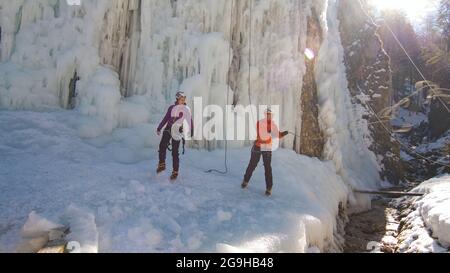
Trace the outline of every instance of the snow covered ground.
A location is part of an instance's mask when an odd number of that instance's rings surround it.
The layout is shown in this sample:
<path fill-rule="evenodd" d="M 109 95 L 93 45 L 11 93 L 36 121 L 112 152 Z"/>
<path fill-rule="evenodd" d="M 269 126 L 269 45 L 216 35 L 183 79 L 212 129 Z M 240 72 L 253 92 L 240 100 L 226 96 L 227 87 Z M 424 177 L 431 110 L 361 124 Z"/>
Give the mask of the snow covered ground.
<path fill-rule="evenodd" d="M 399 246 L 400 252 L 418 252 L 423 253 L 434 252 L 447 252 L 450 247 L 450 175 L 446 174 L 439 177 L 434 178 L 422 183 L 420 186 L 413 190 L 413 192 L 425 193 L 424 197 L 417 198 L 413 203 L 411 212 L 405 219 L 405 226 L 407 227 L 400 235 L 401 244 Z"/>
<path fill-rule="evenodd" d="M 113 134 L 89 140 L 80 138 L 77 129 L 77 120 L 80 116 L 75 112 L 55 110 L 46 112 L 22 112 L 0 111 L 0 210 L 0 252 L 15 251 L 21 239 L 21 230 L 26 222 L 28 227 L 52 227 L 60 225 L 71 226 L 72 232 L 68 239 L 80 242 L 83 252 L 199 252 L 208 251 L 229 252 L 242 251 L 271 252 L 298 252 L 336 250 L 333 235 L 339 204 L 347 204 L 348 187 L 336 173 L 334 164 L 300 156 L 291 151 L 281 150 L 274 154 L 274 168 L 275 184 L 273 198 L 264 197 L 265 184 L 262 167 L 257 170 L 249 190 L 241 191 L 240 185 L 250 153 L 249 149 L 230 150 L 230 173 L 226 175 L 205 174 L 204 170 L 214 167 L 220 168 L 223 161 L 223 151 L 212 152 L 189 150 L 182 158 L 181 178 L 174 184 L 168 181 L 168 173 L 156 177 L 154 170 L 157 163 L 155 146 L 159 142 L 154 133 L 154 124 L 141 124 L 128 129 L 116 129 Z"/>
<path fill-rule="evenodd" d="M 391 122 L 392 126 L 403 128 L 401 127 L 407 127 L 409 126 L 413 127 L 417 127 L 421 125 L 421 123 L 428 122 L 428 116 L 425 114 L 421 112 L 414 112 L 403 108 L 399 108 L 396 112 L 394 118 Z"/>
<path fill-rule="evenodd" d="M 433 142 L 425 143 L 417 147 L 417 151 L 420 153 L 429 153 L 433 151 L 434 150 L 443 150 L 446 146 L 450 145 L 450 130 L 449 130 L 438 139 Z M 447 160 L 449 160 L 450 156 L 447 156 Z"/>
<path fill-rule="evenodd" d="M 401 152 L 402 159 L 406 161 L 410 161 L 423 158 L 417 155 L 417 153 L 422 155 L 435 161 L 444 164 L 448 164 L 450 161 L 450 155 L 445 152 L 445 148 L 450 144 L 450 130 L 440 136 L 442 137 L 435 140 L 430 140 L 428 135 L 427 126 L 429 122 L 428 117 L 425 113 L 421 112 L 410 111 L 406 109 L 400 108 L 396 110 L 395 118 L 391 121 L 392 126 L 399 128 L 412 128 L 411 132 L 396 134 L 405 146 L 411 147 L 407 150 L 403 149 Z"/>

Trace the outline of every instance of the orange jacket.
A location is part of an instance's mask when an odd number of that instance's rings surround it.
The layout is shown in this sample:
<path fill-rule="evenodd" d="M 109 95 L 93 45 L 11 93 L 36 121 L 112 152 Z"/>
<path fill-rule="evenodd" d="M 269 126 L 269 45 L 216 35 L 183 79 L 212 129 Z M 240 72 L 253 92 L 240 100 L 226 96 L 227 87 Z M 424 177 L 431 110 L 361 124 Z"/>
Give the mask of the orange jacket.
<path fill-rule="evenodd" d="M 286 136 L 281 133 L 280 132 L 277 125 L 276 124 L 273 120 L 264 119 L 257 122 L 257 135 L 256 146 L 260 148 L 270 149 L 272 148 L 273 138 L 278 138 L 280 139 Z"/>

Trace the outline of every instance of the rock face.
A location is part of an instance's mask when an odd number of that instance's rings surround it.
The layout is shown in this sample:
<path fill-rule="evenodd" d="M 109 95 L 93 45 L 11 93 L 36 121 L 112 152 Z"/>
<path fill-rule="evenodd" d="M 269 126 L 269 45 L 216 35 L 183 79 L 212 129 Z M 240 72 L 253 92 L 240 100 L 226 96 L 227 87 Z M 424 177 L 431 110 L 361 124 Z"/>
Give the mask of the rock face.
<path fill-rule="evenodd" d="M 441 94 L 443 95 L 438 94 L 439 98 L 437 96 L 432 99 L 430 106 L 429 119 L 430 135 L 431 139 L 436 139 L 440 137 L 450 129 L 450 114 L 448 110 L 450 107 L 450 92 L 448 92 Z"/>
<path fill-rule="evenodd" d="M 392 89 L 392 78 L 389 57 L 383 48 L 381 40 L 377 33 L 377 26 L 372 22 L 359 1 L 340 1 L 340 14 L 339 12 L 341 37 L 344 48 L 348 82 L 350 91 L 353 97 L 354 103 L 361 104 L 366 113 L 364 117 L 368 122 L 372 141 L 371 150 L 377 154 L 380 166 L 382 167 L 382 178 L 393 183 L 399 183 L 403 178 L 403 172 L 399 158 L 400 150 L 399 144 L 394 141 L 391 137 L 391 127 L 389 117 L 380 116 L 380 113 L 391 105 Z"/>
<path fill-rule="evenodd" d="M 301 105 L 302 113 L 301 132 L 299 140 L 296 139 L 300 145 L 298 152 L 308 156 L 321 158 L 322 156 L 324 145 L 324 137 L 319 124 L 319 116 L 317 88 L 315 73 L 316 61 L 315 57 L 310 56 L 310 57 L 306 59 L 306 72 L 303 78 L 303 84 L 301 96 Z M 307 29 L 306 48 L 312 52 L 319 52 L 323 40 L 322 33 L 323 33 L 317 13 L 313 8 L 311 14 L 308 18 L 307 23 Z"/>

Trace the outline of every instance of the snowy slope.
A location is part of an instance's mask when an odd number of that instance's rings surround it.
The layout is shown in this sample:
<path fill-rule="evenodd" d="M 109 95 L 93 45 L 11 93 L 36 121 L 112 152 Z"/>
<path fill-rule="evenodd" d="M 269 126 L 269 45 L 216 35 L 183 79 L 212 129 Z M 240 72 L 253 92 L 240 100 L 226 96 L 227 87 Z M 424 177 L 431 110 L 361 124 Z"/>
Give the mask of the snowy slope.
<path fill-rule="evenodd" d="M 269 199 L 264 196 L 265 185 L 262 167 L 258 169 L 248 191 L 241 191 L 240 184 L 250 151 L 245 149 L 231 151 L 230 173 L 224 176 L 203 173 L 206 168 L 220 167 L 223 157 L 222 151 L 206 152 L 190 150 L 182 158 L 181 179 L 175 184 L 169 183 L 168 174 L 155 177 L 154 172 L 157 162 L 155 144 L 151 126 L 142 125 L 129 129 L 117 130 L 110 136 L 93 140 L 84 140 L 78 137 L 72 125 L 77 116 L 70 112 L 57 111 L 45 113 L 0 111 L 0 151 L 3 156 L 0 162 L 0 251 L 14 251 L 20 240 L 20 232 L 30 213 L 34 212 L 48 221 L 72 227 L 71 240 L 89 243 L 84 250 L 90 252 L 143 252 L 217 251 L 222 252 L 248 251 L 265 252 L 295 252 L 336 250 L 333 236 L 339 204 L 345 204 L 348 193 L 347 187 L 336 173 L 332 163 L 300 156 L 291 151 L 281 150 L 274 155 L 274 175 L 275 179 L 274 196 Z"/>
<path fill-rule="evenodd" d="M 427 253 L 448 252 L 450 245 L 450 175 L 447 174 L 428 180 L 413 190 L 413 192 L 425 193 L 423 197 L 418 198 L 413 202 L 412 209 L 409 214 L 405 219 L 405 231 L 402 232 L 400 240 L 403 242 L 399 245 L 400 252 L 421 253 Z"/>
<path fill-rule="evenodd" d="M 410 147 L 410 149 L 403 149 L 401 154 L 404 161 L 414 162 L 418 159 L 424 159 L 416 154 L 417 153 L 433 161 L 443 164 L 448 164 L 450 157 L 446 149 L 450 144 L 450 131 L 444 132 L 439 138 L 435 139 L 430 138 L 430 133 L 429 118 L 426 113 L 420 112 L 410 111 L 406 109 L 400 108 L 396 110 L 395 116 L 391 123 L 394 127 L 401 128 L 411 128 L 410 131 L 398 133 L 397 136 L 405 145 Z M 428 171 L 436 174 L 426 177 L 429 178 L 438 174 L 445 173 L 445 167 L 442 165 L 437 165 L 438 169 L 434 171 Z"/>
<path fill-rule="evenodd" d="M 392 125 L 400 128 L 405 127 L 416 127 L 420 126 L 423 122 L 428 122 L 428 118 L 427 115 L 421 112 L 413 112 L 403 108 L 399 108 L 396 112 L 394 117 L 396 117 L 391 121 Z"/>
<path fill-rule="evenodd" d="M 421 184 L 415 191 L 418 192 L 426 193 L 425 197 L 417 202 L 418 209 L 427 227 L 429 227 L 432 231 L 433 236 L 437 238 L 442 245 L 450 247 L 450 210 L 449 212 L 450 204 L 450 175 L 443 175 L 443 176 L 432 179 Z"/>

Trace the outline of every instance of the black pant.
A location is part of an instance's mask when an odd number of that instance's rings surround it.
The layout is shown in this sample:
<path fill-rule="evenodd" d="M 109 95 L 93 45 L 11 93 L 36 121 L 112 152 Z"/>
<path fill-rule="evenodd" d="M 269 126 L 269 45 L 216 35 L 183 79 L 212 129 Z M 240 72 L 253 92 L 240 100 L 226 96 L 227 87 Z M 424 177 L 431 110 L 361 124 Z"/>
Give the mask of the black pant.
<path fill-rule="evenodd" d="M 165 163 L 166 159 L 166 152 L 171 141 L 172 143 L 172 148 L 173 166 L 173 170 L 175 171 L 179 171 L 179 152 L 180 142 L 182 141 L 177 141 L 171 138 L 170 129 L 166 129 L 163 133 L 162 139 L 160 143 L 159 150 L 159 162 L 161 163 Z"/>
<path fill-rule="evenodd" d="M 252 149 L 251 158 L 244 179 L 246 182 L 250 182 L 253 173 L 258 165 L 262 155 L 265 171 L 265 177 L 267 189 L 272 189 L 273 185 L 273 179 L 271 163 L 272 159 L 272 152 L 270 151 L 261 151 L 261 148 L 260 148 L 255 145 Z"/>

